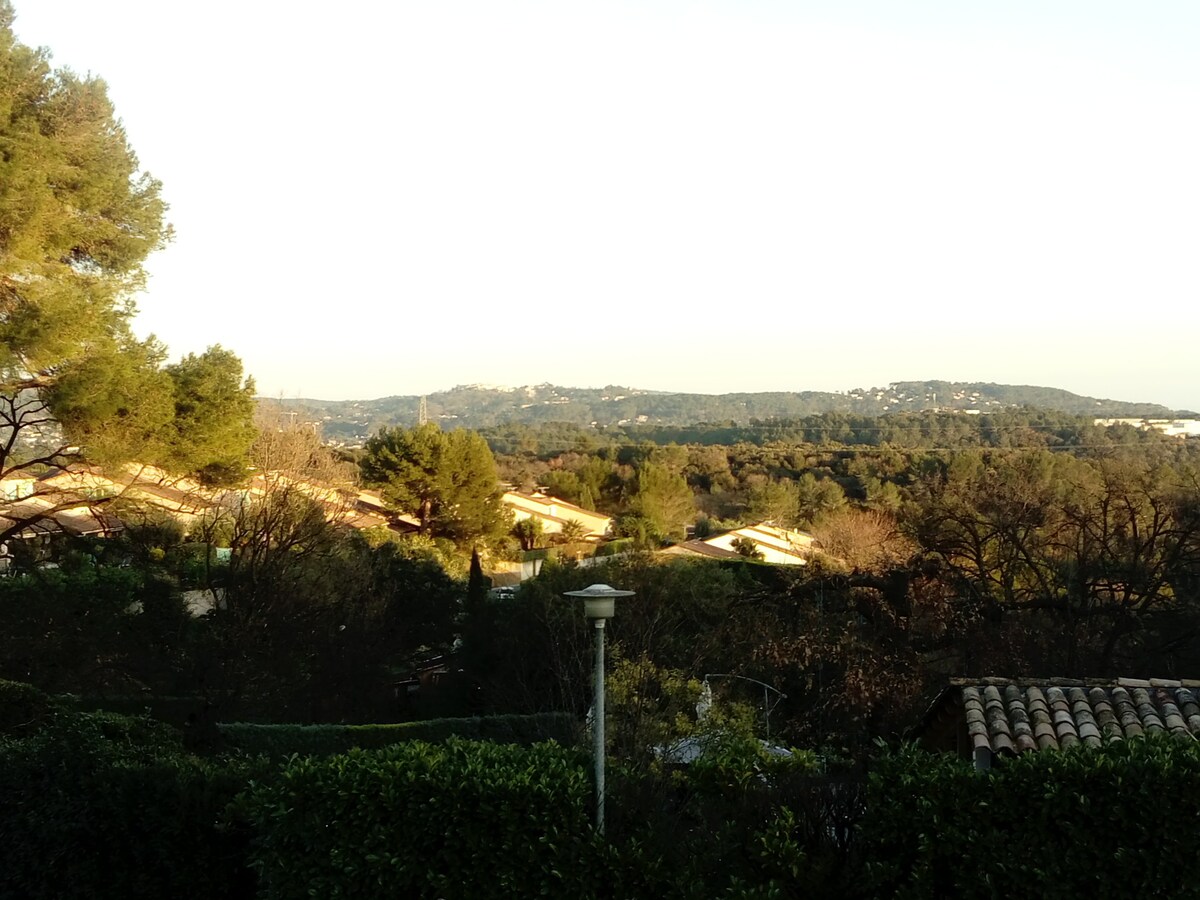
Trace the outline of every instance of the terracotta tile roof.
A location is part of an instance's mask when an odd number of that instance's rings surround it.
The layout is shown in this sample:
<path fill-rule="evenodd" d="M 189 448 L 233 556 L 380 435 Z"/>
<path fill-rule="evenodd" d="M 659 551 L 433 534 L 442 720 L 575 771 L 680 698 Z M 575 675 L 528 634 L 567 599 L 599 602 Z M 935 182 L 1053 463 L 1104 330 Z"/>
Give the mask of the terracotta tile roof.
<path fill-rule="evenodd" d="M 701 540 L 692 540 L 673 545 L 657 552 L 662 555 L 694 555 L 722 559 L 734 559 L 745 558 L 735 551 L 711 545 Z"/>
<path fill-rule="evenodd" d="M 19 500 L 0 504 L 0 527 L 7 529 L 23 523 L 24 526 L 17 536 L 24 537 L 65 533 L 78 536 L 95 535 L 110 535 L 123 530 L 123 524 L 117 519 L 70 492 L 53 491 L 34 494 Z"/>
<path fill-rule="evenodd" d="M 1200 739 L 1200 680 L 1152 679 L 1079 680 L 1065 679 L 1020 680 L 988 678 L 980 679 L 956 679 L 935 704 L 926 721 L 952 704 L 964 719 L 970 750 L 1012 755 L 1033 750 L 1064 749 L 1080 745 L 1093 747 L 1146 734 L 1161 733 Z"/>

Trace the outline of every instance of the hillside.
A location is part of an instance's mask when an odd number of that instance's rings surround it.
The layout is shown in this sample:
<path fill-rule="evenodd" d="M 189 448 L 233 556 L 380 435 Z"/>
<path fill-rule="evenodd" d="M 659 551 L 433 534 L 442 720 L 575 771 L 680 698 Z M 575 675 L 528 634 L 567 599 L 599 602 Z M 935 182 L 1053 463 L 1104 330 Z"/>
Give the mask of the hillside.
<path fill-rule="evenodd" d="M 989 412 L 1008 407 L 1034 406 L 1077 415 L 1170 417 L 1176 413 L 1158 404 L 1128 402 L 1082 396 L 1060 389 L 1035 386 L 930 381 L 894 383 L 882 388 L 855 389 L 844 392 L 790 392 L 707 394 L 655 392 L 617 386 L 601 388 L 572 388 L 546 384 L 515 388 L 468 384 L 426 396 L 428 418 L 449 427 L 483 428 L 502 424 L 560 422 L 586 426 L 651 425 L 686 425 L 704 422 L 746 422 L 776 418 L 792 418 L 830 412 L 871 415 L 930 409 Z M 420 396 L 395 396 L 371 400 L 324 401 L 308 399 L 275 401 L 309 421 L 321 422 L 326 439 L 336 444 L 355 445 L 382 426 L 411 425 L 417 421 Z"/>

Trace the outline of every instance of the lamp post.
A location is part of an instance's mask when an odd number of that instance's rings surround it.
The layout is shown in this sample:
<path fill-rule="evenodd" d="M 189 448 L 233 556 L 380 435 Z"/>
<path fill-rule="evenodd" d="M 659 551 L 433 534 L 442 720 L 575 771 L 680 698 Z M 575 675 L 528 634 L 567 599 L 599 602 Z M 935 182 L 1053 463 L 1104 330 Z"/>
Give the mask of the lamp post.
<path fill-rule="evenodd" d="M 605 697 L 604 656 L 605 622 L 614 615 L 616 598 L 633 596 L 635 592 L 615 589 L 605 584 L 594 584 L 580 591 L 566 592 L 565 596 L 583 600 L 585 616 L 593 622 L 595 651 L 593 720 L 592 724 L 596 795 L 595 825 L 597 833 L 604 835 L 605 791 Z"/>

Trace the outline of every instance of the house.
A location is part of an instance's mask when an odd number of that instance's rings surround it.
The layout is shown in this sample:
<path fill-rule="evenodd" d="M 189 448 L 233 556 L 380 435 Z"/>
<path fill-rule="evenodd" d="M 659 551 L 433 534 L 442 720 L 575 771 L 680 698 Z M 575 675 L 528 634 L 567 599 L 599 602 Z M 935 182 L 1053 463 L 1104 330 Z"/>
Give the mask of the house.
<path fill-rule="evenodd" d="M 6 501 L 20 500 L 31 495 L 35 492 L 36 479 L 32 477 L 11 475 L 0 480 L 0 498 Z"/>
<path fill-rule="evenodd" d="M 49 489 L 82 498 L 123 500 L 166 515 L 186 530 L 192 529 L 198 522 L 229 514 L 249 500 L 262 499 L 277 490 L 295 491 L 318 504 L 330 522 L 356 529 L 387 528 L 402 533 L 416 532 L 420 523 L 412 517 L 391 512 L 377 493 L 299 478 L 278 472 L 258 472 L 241 488 L 209 488 L 191 479 L 171 475 L 160 469 L 135 463 L 115 472 L 104 471 L 97 467 L 81 466 L 56 470 L 39 479 L 36 490 L 39 494 Z M 19 494 L 23 486 L 14 483 L 6 488 L 9 494 Z"/>
<path fill-rule="evenodd" d="M 734 548 L 735 541 L 744 546 L 746 542 L 752 543 L 763 562 L 779 565 L 806 565 L 813 553 L 819 551 L 819 545 L 811 534 L 802 531 L 786 529 L 767 522 L 742 527 L 707 539 L 687 541 L 659 552 L 665 556 L 701 556 L 713 558 L 737 558 L 742 555 Z"/>
<path fill-rule="evenodd" d="M 501 498 L 502 505 L 511 512 L 516 522 L 531 518 L 539 521 L 545 534 L 560 534 L 567 522 L 575 522 L 581 527 L 583 540 L 598 542 L 610 534 L 612 526 L 611 517 L 585 509 L 552 496 L 539 492 L 530 493 L 515 491 L 506 491 Z"/>
<path fill-rule="evenodd" d="M 733 544 L 735 540 L 750 541 L 761 555 L 764 562 L 782 565 L 805 565 L 816 547 L 815 538 L 807 532 L 786 529 L 767 522 L 747 526 L 704 540 L 706 544 L 715 548 L 734 551 Z"/>
<path fill-rule="evenodd" d="M 951 680 L 910 734 L 927 750 L 954 752 L 973 759 L 977 768 L 988 769 L 996 758 L 1049 749 L 1065 749 L 1075 746 L 1096 747 L 1146 734 L 1163 733 L 1200 739 L 1200 680 L 1118 678 L 1114 680 L 977 678 Z"/>
<path fill-rule="evenodd" d="M 155 467 L 132 463 L 117 471 L 105 471 L 93 466 L 79 466 L 54 470 L 39 479 L 39 493 L 49 488 L 92 500 L 119 499 L 132 502 L 167 516 L 186 530 L 221 508 L 222 502 L 212 492 L 194 480 L 171 475 Z"/>
<path fill-rule="evenodd" d="M 105 537 L 119 532 L 124 528 L 120 521 L 96 508 L 81 504 L 77 497 L 57 493 L 43 493 L 0 504 L 0 528 L 6 529 L 25 523 L 29 523 L 17 536 L 24 538 L 46 535 L 95 536 Z"/>
<path fill-rule="evenodd" d="M 97 505 L 89 504 L 87 496 L 59 488 L 32 477 L 10 477 L 0 480 L 0 529 L 6 530 L 26 522 L 25 528 L 17 535 L 22 538 L 60 534 L 79 536 L 107 536 L 123 530 L 122 523 L 114 517 L 103 513 Z"/>
<path fill-rule="evenodd" d="M 16 547 L 11 541 L 20 541 L 26 553 L 32 554 L 32 559 L 45 560 L 51 556 L 56 540 L 67 537 L 108 537 L 120 532 L 124 526 L 117 518 L 86 502 L 76 495 L 55 491 L 42 491 L 37 493 L 23 494 L 17 499 L 0 501 L 0 531 L 16 530 L 6 542 L 0 543 L 0 574 L 10 572 Z"/>
<path fill-rule="evenodd" d="M 1139 418 L 1101 418 L 1092 420 L 1096 426 L 1107 427 L 1121 424 L 1128 425 L 1143 430 L 1156 430 L 1168 436 L 1181 437 L 1193 437 L 1200 436 L 1200 419 L 1161 419 Z"/>

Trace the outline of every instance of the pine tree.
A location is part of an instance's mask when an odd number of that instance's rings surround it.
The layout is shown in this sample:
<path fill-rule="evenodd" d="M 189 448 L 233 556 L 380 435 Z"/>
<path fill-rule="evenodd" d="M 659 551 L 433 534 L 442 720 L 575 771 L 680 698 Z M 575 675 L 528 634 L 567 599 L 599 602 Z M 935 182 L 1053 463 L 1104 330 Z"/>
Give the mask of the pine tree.
<path fill-rule="evenodd" d="M 364 481 L 380 488 L 383 495 L 394 507 L 419 518 L 421 533 L 450 539 L 462 546 L 496 539 L 508 530 L 507 516 L 500 502 L 501 493 L 495 463 L 486 441 L 474 431 L 460 430 L 445 433 L 433 422 L 413 428 L 385 428 L 368 440 L 360 467 Z"/>
<path fill-rule="evenodd" d="M 100 462 L 140 461 L 202 469 L 214 463 L 227 463 L 249 444 L 210 440 L 217 421 L 224 433 L 249 423 L 252 411 L 245 402 L 235 403 L 181 386 L 177 373 L 163 368 L 165 349 L 155 339 L 137 340 L 132 330 L 133 294 L 143 286 L 145 258 L 172 238 L 158 181 L 142 171 L 100 78 L 51 69 L 49 52 L 20 44 L 13 33 L 14 11 L 9 0 L 0 0 L 0 418 L 5 430 L 0 445 L 0 478 L 41 465 L 64 465 L 83 457 Z M 0 540 L 20 531 L 31 522 L 27 518 L 0 530 Z M 238 361 L 235 389 L 252 395 L 252 384 L 241 382 Z M 235 357 L 228 355 L 219 361 L 228 372 Z M 193 412 L 181 415 L 180 401 Z"/>

